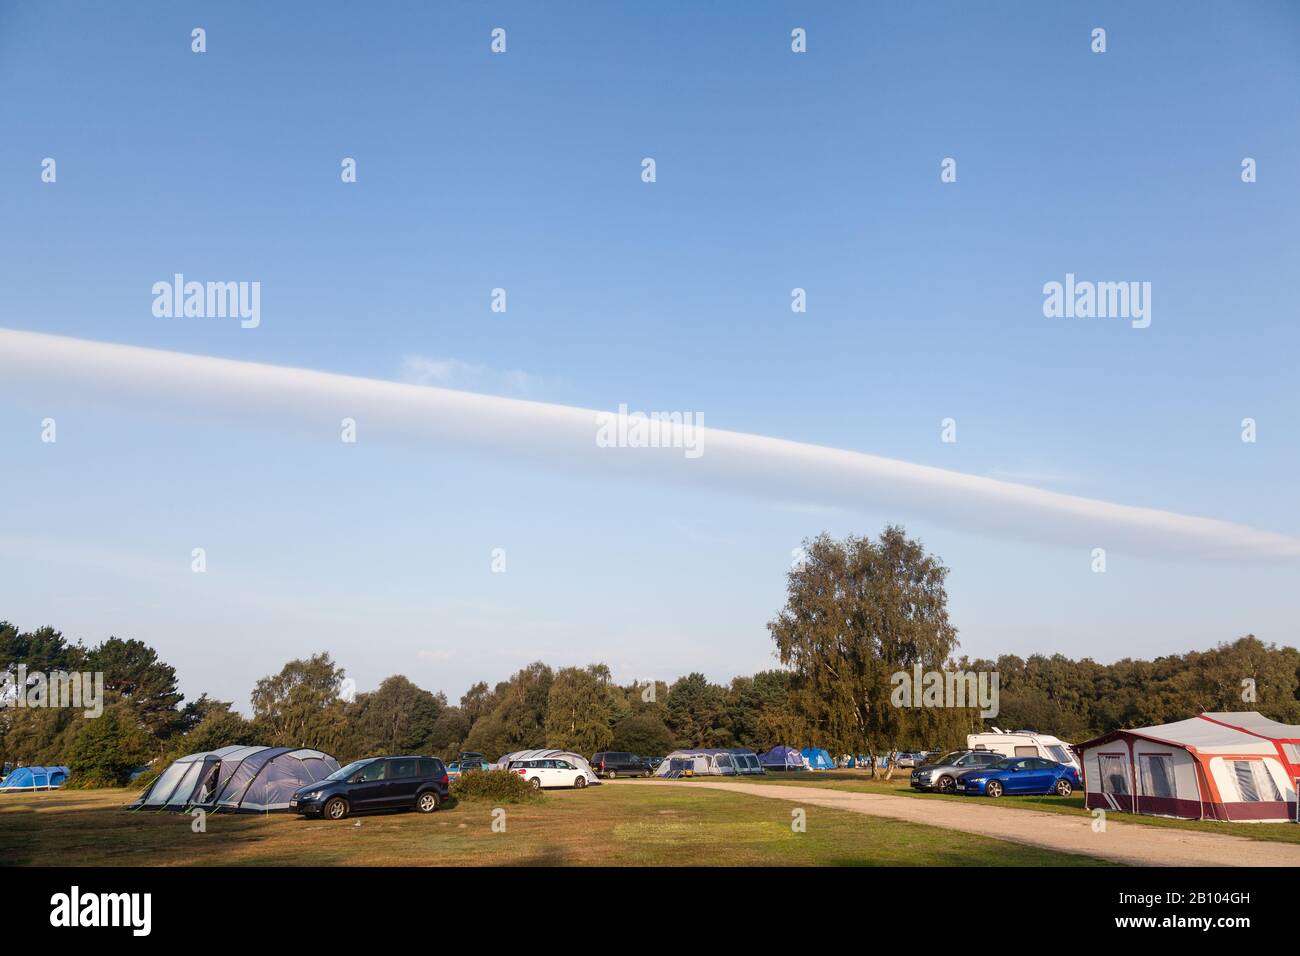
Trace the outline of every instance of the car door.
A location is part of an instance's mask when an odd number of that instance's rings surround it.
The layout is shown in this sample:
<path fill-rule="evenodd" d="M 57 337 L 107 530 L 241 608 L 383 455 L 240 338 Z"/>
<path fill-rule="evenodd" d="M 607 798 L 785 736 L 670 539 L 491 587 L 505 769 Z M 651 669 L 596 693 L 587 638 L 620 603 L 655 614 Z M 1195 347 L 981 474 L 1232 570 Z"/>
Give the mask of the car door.
<path fill-rule="evenodd" d="M 1016 760 L 1001 772 L 1005 775 L 1001 778 L 1004 793 L 1015 793 L 1020 791 L 1024 782 L 1022 778 L 1024 773 L 1023 760 Z"/>
<path fill-rule="evenodd" d="M 351 808 L 360 810 L 373 809 L 384 804 L 388 784 L 387 777 L 387 761 L 381 759 L 373 761 L 354 773 L 349 783 L 347 798 Z"/>
<path fill-rule="evenodd" d="M 1055 763 L 1042 758 L 1032 758 L 1027 761 L 1027 792 L 1040 793 L 1049 793 L 1053 788 L 1056 781 Z"/>
<path fill-rule="evenodd" d="M 417 772 L 418 763 L 416 758 L 388 759 L 387 777 L 388 783 L 384 801 L 387 807 L 409 807 L 414 805 L 416 791 L 420 782 Z"/>
<path fill-rule="evenodd" d="M 987 765 L 980 755 L 976 754 L 967 754 L 956 760 L 954 765 L 955 773 L 951 776 L 959 776 L 967 771 L 974 770 Z"/>
<path fill-rule="evenodd" d="M 1024 793 L 1035 792 L 1037 782 L 1033 759 L 1026 758 L 1017 761 L 1013 766 L 1012 772 L 1005 788 L 1007 792 Z"/>

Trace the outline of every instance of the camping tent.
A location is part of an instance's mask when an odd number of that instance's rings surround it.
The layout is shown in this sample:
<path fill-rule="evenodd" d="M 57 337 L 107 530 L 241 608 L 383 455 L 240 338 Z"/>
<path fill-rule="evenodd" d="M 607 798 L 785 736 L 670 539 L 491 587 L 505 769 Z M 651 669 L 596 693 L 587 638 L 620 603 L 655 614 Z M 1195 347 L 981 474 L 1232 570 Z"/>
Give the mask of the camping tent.
<path fill-rule="evenodd" d="M 508 769 L 510 762 L 516 760 L 554 759 L 563 760 L 582 770 L 587 779 L 588 784 L 597 784 L 601 782 L 586 758 L 576 752 L 552 749 L 537 749 L 513 752 L 503 755 L 491 766 L 495 769 Z"/>
<path fill-rule="evenodd" d="M 284 747 L 230 746 L 215 751 L 198 753 L 177 758 L 130 807 L 134 809 L 184 809 L 195 805 L 206 809 L 259 812 L 287 810 L 290 796 L 301 787 L 320 780 L 340 768 L 334 757 L 316 750 Z"/>
<path fill-rule="evenodd" d="M 70 771 L 65 767 L 29 766 L 16 768 L 0 782 L 0 792 L 14 792 L 52 789 L 62 787 Z"/>
<path fill-rule="evenodd" d="M 675 750 L 666 756 L 655 772 L 655 776 L 673 778 L 684 776 L 689 771 L 692 776 L 713 775 L 735 775 L 737 771 L 732 761 L 732 755 L 728 750 L 716 748 Z"/>
<path fill-rule="evenodd" d="M 1243 714 L 1207 714 L 1168 724 L 1113 732 L 1081 744 L 1086 807 L 1192 819 L 1278 821 L 1295 818 L 1295 775 L 1289 768 L 1285 739 L 1265 735 L 1280 732 L 1300 740 L 1300 729 L 1278 724 L 1267 728 L 1261 715 L 1252 712 Z M 1226 717 L 1257 729 L 1250 732 L 1225 723 Z"/>
<path fill-rule="evenodd" d="M 806 760 L 809 770 L 826 770 L 835 768 L 835 764 L 825 749 L 817 748 L 804 748 L 801 752 L 802 757 Z"/>
<path fill-rule="evenodd" d="M 731 755 L 731 762 L 737 774 L 744 775 L 764 775 L 765 771 L 758 756 L 753 750 L 746 748 L 729 748 L 727 752 Z"/>
<path fill-rule="evenodd" d="M 1279 723 L 1263 716 L 1257 712 L 1212 712 L 1201 715 L 1202 719 L 1210 720 L 1271 741 L 1282 763 L 1286 766 L 1288 779 L 1294 783 L 1300 776 L 1300 726 Z"/>
<path fill-rule="evenodd" d="M 799 750 L 784 745 L 780 745 L 765 753 L 759 755 L 759 761 L 766 770 L 779 772 L 784 771 L 800 771 L 806 769 L 802 756 Z"/>

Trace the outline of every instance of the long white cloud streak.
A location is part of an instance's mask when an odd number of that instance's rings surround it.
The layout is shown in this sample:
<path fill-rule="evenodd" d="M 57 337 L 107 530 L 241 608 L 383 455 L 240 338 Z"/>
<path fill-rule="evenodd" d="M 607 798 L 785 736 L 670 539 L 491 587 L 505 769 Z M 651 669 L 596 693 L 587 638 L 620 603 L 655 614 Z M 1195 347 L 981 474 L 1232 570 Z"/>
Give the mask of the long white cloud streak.
<path fill-rule="evenodd" d="M 378 437 L 451 444 L 524 456 L 575 469 L 618 476 L 656 477 L 702 483 L 723 490 L 867 512 L 902 521 L 920 520 L 990 535 L 1088 549 L 1098 547 L 1141 555 L 1239 561 L 1300 559 L 1300 540 L 1225 521 L 1104 502 L 867 454 L 706 427 L 699 430 L 703 456 L 688 460 L 680 448 L 599 448 L 595 410 L 292 368 L 0 329 L 0 389 L 21 382 L 25 391 L 53 386 L 59 394 L 146 401 L 149 405 L 298 426 L 321 440 L 338 441 L 340 419 L 355 418 L 361 440 Z"/>

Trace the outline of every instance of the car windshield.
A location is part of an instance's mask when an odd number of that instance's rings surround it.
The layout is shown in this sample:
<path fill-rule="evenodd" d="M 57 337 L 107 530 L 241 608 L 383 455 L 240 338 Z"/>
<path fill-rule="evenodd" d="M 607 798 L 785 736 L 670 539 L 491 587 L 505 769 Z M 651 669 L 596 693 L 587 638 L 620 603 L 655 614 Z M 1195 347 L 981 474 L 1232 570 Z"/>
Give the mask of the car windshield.
<path fill-rule="evenodd" d="M 953 751 L 931 762 L 933 765 L 940 766 L 952 765 L 965 753 L 962 751 Z"/>
<path fill-rule="evenodd" d="M 364 766 L 372 762 L 374 758 L 355 761 L 328 775 L 324 780 L 336 780 L 345 779 Z"/>

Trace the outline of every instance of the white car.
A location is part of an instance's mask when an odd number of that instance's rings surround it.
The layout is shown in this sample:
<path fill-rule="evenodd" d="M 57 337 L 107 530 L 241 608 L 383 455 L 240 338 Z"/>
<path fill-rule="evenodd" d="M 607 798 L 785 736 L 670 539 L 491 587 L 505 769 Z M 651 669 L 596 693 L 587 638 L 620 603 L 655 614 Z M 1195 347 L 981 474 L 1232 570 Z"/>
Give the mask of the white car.
<path fill-rule="evenodd" d="M 588 782 L 586 772 L 568 761 L 561 759 L 532 759 L 511 761 L 508 769 L 518 773 L 534 788 L 553 788 L 570 787 L 580 789 L 586 787 Z"/>

